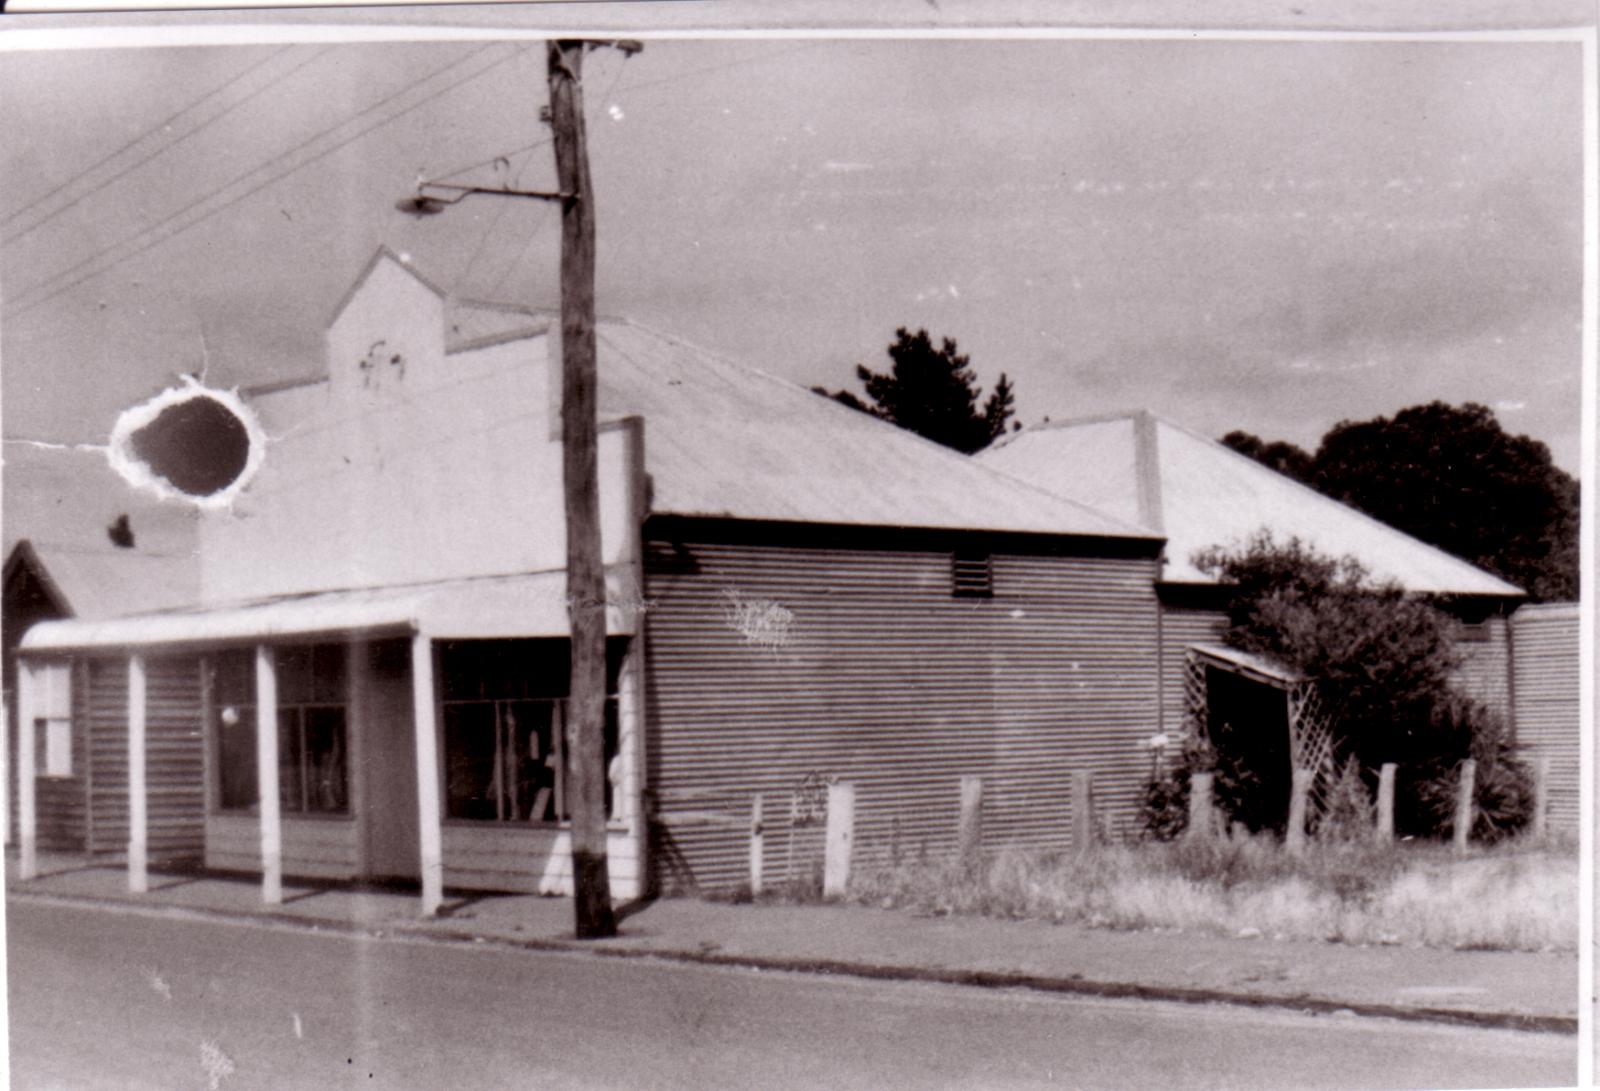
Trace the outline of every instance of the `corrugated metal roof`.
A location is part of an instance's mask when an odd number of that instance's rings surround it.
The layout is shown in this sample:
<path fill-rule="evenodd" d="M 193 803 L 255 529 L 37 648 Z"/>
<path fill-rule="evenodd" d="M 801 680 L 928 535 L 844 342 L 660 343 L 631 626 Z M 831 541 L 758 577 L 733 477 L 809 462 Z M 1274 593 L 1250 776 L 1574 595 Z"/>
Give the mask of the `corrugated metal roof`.
<path fill-rule="evenodd" d="M 92 648 L 174 646 L 338 634 L 376 630 L 422 632 L 441 639 L 568 635 L 565 571 L 542 572 L 382 588 L 335 591 L 273 598 L 206 609 L 178 609 L 127 617 L 92 620 L 75 619 L 41 622 L 29 630 L 20 645 L 24 652 L 40 654 L 68 652 Z M 633 632 L 632 612 L 608 606 L 608 632 Z M 608 586 L 608 600 L 620 601 Z"/>
<path fill-rule="evenodd" d="M 1188 650 L 1210 665 L 1282 688 L 1288 687 L 1301 680 L 1301 674 L 1267 657 L 1220 644 L 1196 643 L 1188 646 Z"/>
<path fill-rule="evenodd" d="M 719 357 L 633 323 L 612 320 L 599 324 L 600 413 L 609 419 L 634 414 L 644 418 L 646 463 L 653 485 L 652 512 L 830 524 L 880 525 L 1142 538 L 1159 537 L 1133 523 L 1099 512 L 1069 497 L 1046 493 L 953 451 L 787 381 Z"/>
<path fill-rule="evenodd" d="M 25 543 L 42 569 L 45 579 L 60 593 L 74 617 L 97 619 L 156 610 L 192 603 L 198 595 L 198 560 L 192 555 L 170 555 L 112 548 L 100 549 L 30 541 Z"/>
<path fill-rule="evenodd" d="M 1280 541 L 1295 537 L 1325 556 L 1352 556 L 1374 576 L 1418 593 L 1521 596 L 1518 588 L 1171 421 L 1138 412 L 1030 427 L 978 455 L 980 462 L 1053 492 L 1089 503 L 1099 503 L 1128 518 L 1136 517 L 1142 501 L 1153 504 L 1167 539 L 1165 581 L 1204 584 L 1214 582 L 1194 565 L 1195 554 L 1208 547 L 1242 544 L 1264 528 Z"/>

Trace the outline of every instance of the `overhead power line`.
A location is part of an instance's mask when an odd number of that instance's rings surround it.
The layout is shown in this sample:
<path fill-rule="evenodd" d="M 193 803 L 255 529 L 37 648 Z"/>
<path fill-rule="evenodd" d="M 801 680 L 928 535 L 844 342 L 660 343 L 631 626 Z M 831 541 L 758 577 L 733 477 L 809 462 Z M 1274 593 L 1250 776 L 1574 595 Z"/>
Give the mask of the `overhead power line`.
<path fill-rule="evenodd" d="M 162 131 L 186 114 L 240 82 L 294 46 L 285 44 L 261 61 L 200 96 L 165 119 L 108 154 L 61 186 L 48 188 L 32 201 L 8 214 L 0 220 L 0 224 L 9 225 L 52 197 L 57 196 L 69 189 L 79 180 L 88 176 L 155 133 Z"/>
<path fill-rule="evenodd" d="M 355 132 L 336 143 L 268 176 L 258 183 L 163 234 L 156 234 L 185 216 L 279 162 L 300 153 L 322 139 L 430 83 L 492 48 L 493 44 L 481 46 L 369 106 L 350 117 L 311 136 L 294 147 L 245 172 L 155 224 L 128 237 L 23 291 L 11 307 L 13 315 L 25 313 L 210 219 L 279 180 L 318 161 L 458 87 L 481 76 L 519 55 L 514 52 L 479 68 Z M 89 268 L 123 247 L 132 248 L 97 268 Z"/>

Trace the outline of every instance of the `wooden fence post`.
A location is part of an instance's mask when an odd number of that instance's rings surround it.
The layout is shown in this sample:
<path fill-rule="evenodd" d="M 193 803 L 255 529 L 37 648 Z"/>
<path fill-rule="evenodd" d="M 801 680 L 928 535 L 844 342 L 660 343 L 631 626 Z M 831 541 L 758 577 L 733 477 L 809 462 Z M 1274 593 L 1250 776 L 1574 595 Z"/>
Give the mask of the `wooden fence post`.
<path fill-rule="evenodd" d="M 960 805 L 958 831 L 958 857 L 964 868 L 975 868 L 981 860 L 982 844 L 982 815 L 983 781 L 981 777 L 973 775 L 963 775 L 960 779 Z"/>
<path fill-rule="evenodd" d="M 758 792 L 753 795 L 751 807 L 749 875 L 749 883 L 752 896 L 760 896 L 763 887 L 764 849 L 764 803 L 762 794 Z"/>
<path fill-rule="evenodd" d="M 1193 773 L 1190 779 L 1190 788 L 1187 835 L 1192 838 L 1209 839 L 1213 833 L 1212 812 L 1213 782 L 1214 774 L 1207 772 Z"/>
<path fill-rule="evenodd" d="M 1375 838 L 1378 843 L 1385 844 L 1392 843 L 1394 836 L 1394 802 L 1397 767 L 1395 763 L 1382 763 L 1378 788 Z"/>
<path fill-rule="evenodd" d="M 1092 773 L 1088 770 L 1075 770 L 1072 777 L 1072 842 L 1074 851 L 1080 855 L 1088 851 L 1094 843 L 1094 823 L 1092 785 Z"/>
<path fill-rule="evenodd" d="M 845 892 L 849 876 L 854 833 L 855 786 L 847 781 L 828 785 L 823 890 L 824 897 L 841 897 Z"/>
<path fill-rule="evenodd" d="M 1547 836 L 1550 786 L 1551 758 L 1547 755 L 1540 756 L 1534 765 L 1535 789 L 1535 805 L 1533 819 L 1533 836 L 1542 840 Z"/>
<path fill-rule="evenodd" d="M 1306 839 L 1306 824 L 1308 800 L 1312 779 L 1312 770 L 1295 767 L 1292 772 L 1291 794 L 1289 803 L 1288 820 L 1286 835 L 1286 849 L 1292 855 L 1300 855 L 1304 851 Z"/>
<path fill-rule="evenodd" d="M 1474 816 L 1474 799 L 1476 766 L 1474 760 L 1469 758 L 1461 763 L 1454 828 L 1454 848 L 1457 853 L 1466 853 Z"/>

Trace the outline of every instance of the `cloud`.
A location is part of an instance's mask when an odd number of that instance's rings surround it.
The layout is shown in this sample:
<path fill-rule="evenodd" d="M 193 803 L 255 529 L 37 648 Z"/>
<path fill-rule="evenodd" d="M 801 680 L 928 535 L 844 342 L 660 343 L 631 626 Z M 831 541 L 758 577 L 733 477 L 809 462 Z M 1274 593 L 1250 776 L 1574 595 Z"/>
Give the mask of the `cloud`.
<path fill-rule="evenodd" d="M 853 173 L 874 170 L 873 165 L 868 163 L 846 161 L 828 160 L 821 165 L 823 170 L 836 173 Z"/>

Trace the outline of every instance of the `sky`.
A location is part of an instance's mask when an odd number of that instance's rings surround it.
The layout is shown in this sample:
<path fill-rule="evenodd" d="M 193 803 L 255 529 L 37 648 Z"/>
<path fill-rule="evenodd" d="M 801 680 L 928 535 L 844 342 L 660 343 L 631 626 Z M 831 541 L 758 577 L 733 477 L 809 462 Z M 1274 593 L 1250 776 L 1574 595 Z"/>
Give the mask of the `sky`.
<path fill-rule="evenodd" d="M 647 40 L 642 54 L 590 53 L 584 80 L 599 237 L 598 305 L 801 384 L 856 388 L 855 364 L 881 369 L 898 326 L 956 339 L 985 389 L 1006 372 L 1022 423 L 1146 407 L 1214 437 L 1238 428 L 1312 448 L 1329 427 L 1437 399 L 1491 405 L 1506 428 L 1543 440 L 1570 473 L 1579 468 L 1582 235 L 1582 56 L 1577 42 L 795 39 Z M 559 230 L 546 203 L 477 197 L 422 221 L 395 210 L 419 177 L 494 186 L 553 187 L 542 43 L 284 44 L 0 53 L 0 423 L 7 441 L 104 444 L 120 411 L 193 372 L 225 388 L 320 373 L 325 324 L 375 248 L 386 243 L 453 295 L 556 306 Z"/>

